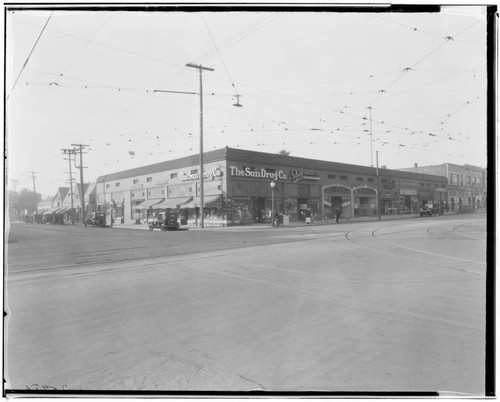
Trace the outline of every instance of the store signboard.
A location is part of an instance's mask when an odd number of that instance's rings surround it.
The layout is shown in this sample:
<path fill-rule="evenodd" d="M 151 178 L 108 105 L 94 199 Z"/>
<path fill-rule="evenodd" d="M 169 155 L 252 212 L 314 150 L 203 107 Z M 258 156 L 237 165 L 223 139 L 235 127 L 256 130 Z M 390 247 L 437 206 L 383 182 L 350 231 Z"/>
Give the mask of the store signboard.
<path fill-rule="evenodd" d="M 316 181 L 320 180 L 320 175 L 316 172 L 310 171 L 306 171 L 303 169 L 299 169 L 301 170 L 294 170 L 290 171 L 290 178 L 293 182 L 297 182 L 303 180 L 307 180 Z"/>
<path fill-rule="evenodd" d="M 230 176 L 243 177 L 262 178 L 274 180 L 287 180 L 287 174 L 281 170 L 277 171 L 269 171 L 264 168 L 258 169 L 253 169 L 249 167 L 244 167 L 246 168 L 241 169 L 235 166 L 230 166 Z"/>
<path fill-rule="evenodd" d="M 213 180 L 216 178 L 221 177 L 221 170 L 219 167 L 215 167 L 212 169 L 204 172 L 203 178 L 205 179 L 209 179 Z M 198 180 L 201 178 L 200 177 L 199 173 L 193 173 L 195 174 L 187 173 L 183 173 L 181 176 L 181 180 L 184 181 L 189 181 Z"/>
<path fill-rule="evenodd" d="M 417 196 L 417 190 L 415 189 L 409 189 L 401 188 L 400 191 L 400 195 L 413 196 Z"/>

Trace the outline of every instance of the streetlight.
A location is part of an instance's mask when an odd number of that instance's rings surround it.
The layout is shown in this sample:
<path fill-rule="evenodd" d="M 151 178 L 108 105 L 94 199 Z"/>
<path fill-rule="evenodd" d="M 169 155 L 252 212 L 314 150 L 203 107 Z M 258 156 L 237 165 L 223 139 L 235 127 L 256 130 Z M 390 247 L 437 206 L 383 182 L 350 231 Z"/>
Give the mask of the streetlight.
<path fill-rule="evenodd" d="M 272 225 L 274 226 L 274 191 L 276 184 L 273 179 L 270 184 L 272 197 L 271 214 Z"/>

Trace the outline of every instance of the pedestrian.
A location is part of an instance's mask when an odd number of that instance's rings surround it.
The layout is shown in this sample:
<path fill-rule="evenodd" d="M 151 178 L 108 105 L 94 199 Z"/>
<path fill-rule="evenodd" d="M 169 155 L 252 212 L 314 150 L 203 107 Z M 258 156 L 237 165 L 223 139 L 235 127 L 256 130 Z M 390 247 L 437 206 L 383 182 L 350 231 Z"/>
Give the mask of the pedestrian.
<path fill-rule="evenodd" d="M 335 212 L 336 223 L 339 223 L 339 219 L 341 215 L 341 209 L 339 208 L 337 208 Z"/>

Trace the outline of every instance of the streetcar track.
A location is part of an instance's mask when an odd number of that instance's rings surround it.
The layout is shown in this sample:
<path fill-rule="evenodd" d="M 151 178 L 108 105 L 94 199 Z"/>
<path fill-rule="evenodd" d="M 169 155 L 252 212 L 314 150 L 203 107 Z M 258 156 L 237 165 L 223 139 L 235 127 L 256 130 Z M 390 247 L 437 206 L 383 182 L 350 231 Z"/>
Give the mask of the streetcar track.
<path fill-rule="evenodd" d="M 438 266 L 447 269 L 464 272 L 476 275 L 481 275 L 483 274 L 463 268 L 459 268 L 441 263 L 436 263 L 422 259 L 408 256 L 406 255 L 401 255 L 375 247 L 371 247 L 360 243 L 351 238 L 349 235 L 356 232 L 347 232 L 345 236 L 347 240 L 359 246 L 370 250 L 389 255 L 420 262 L 430 265 Z M 374 233 L 382 229 L 376 229 L 371 232 L 371 236 L 373 238 L 381 242 L 395 247 L 409 250 L 417 253 L 429 255 L 433 255 L 438 257 L 454 259 L 464 262 L 471 262 L 477 264 L 485 265 L 485 263 L 467 260 L 435 253 L 427 252 L 399 245 L 380 238 Z M 398 234 L 406 231 L 401 231 L 399 232 L 392 232 L 386 234 Z M 369 238 L 370 236 L 366 236 L 365 238 Z"/>

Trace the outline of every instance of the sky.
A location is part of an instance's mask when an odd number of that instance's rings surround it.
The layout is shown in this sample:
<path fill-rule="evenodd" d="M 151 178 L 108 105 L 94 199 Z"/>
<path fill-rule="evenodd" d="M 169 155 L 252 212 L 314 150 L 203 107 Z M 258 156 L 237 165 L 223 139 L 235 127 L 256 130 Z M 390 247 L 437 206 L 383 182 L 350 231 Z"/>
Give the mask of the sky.
<path fill-rule="evenodd" d="M 94 182 L 101 175 L 200 153 L 200 70 L 186 66 L 189 62 L 215 70 L 203 72 L 203 142 L 205 151 L 229 147 L 272 153 L 285 149 L 293 156 L 370 166 L 383 165 L 391 169 L 447 163 L 487 166 L 486 126 L 486 9 L 474 6 L 443 6 L 439 13 L 391 13 L 287 12 L 283 10 L 233 12 L 127 11 L 101 9 L 94 11 L 7 9 L 5 31 L 7 183 L 9 189 L 33 188 L 33 175 L 37 191 L 45 197 L 55 195 L 59 187 L 69 186 L 69 162 L 61 149 L 72 149 L 74 144 L 84 144 L 84 182 Z M 73 163 L 73 179 L 80 179 Z"/>

